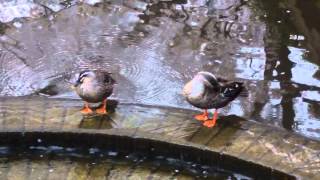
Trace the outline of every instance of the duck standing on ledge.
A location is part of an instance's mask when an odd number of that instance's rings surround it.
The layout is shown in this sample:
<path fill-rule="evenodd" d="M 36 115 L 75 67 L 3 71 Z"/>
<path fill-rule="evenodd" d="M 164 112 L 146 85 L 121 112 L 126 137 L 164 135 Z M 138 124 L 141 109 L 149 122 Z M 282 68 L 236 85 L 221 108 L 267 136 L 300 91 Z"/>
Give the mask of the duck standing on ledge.
<path fill-rule="evenodd" d="M 225 106 L 232 101 L 242 93 L 244 89 L 243 83 L 239 82 L 229 82 L 220 78 L 216 78 L 212 73 L 202 71 L 198 73 L 195 77 L 184 86 L 183 90 L 183 94 L 187 101 L 192 105 L 198 108 L 204 109 L 204 114 L 196 115 L 195 118 L 200 121 L 206 121 L 202 124 L 207 127 L 211 127 L 215 126 L 218 113 L 217 109 L 221 108 Z M 209 118 L 207 109 L 211 109 L 214 108 L 215 110 L 214 114 L 213 119 Z M 246 95 L 244 92 L 244 96 Z"/>
<path fill-rule="evenodd" d="M 115 84 L 115 80 L 110 76 L 110 73 L 103 71 L 97 71 L 99 70 L 92 71 L 88 70 L 84 70 L 79 74 L 76 82 L 73 87 L 77 93 L 85 102 L 84 108 L 80 111 L 84 114 L 89 114 L 93 112 L 89 107 L 89 103 L 95 103 L 102 102 L 102 106 L 100 108 L 96 109 L 96 113 L 101 114 L 106 114 L 107 112 L 106 107 L 107 101 L 107 97 L 108 97 L 112 94 L 113 90 L 113 85 Z"/>

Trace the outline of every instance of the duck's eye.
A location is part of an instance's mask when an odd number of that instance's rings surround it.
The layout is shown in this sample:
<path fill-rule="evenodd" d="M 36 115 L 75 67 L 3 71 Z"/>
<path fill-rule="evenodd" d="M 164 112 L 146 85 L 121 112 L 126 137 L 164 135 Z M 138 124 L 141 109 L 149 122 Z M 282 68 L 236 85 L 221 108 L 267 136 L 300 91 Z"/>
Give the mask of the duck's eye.
<path fill-rule="evenodd" d="M 77 83 L 83 83 L 83 82 L 85 78 L 86 77 L 81 76 L 83 77 L 79 77 L 77 81 L 79 82 Z"/>

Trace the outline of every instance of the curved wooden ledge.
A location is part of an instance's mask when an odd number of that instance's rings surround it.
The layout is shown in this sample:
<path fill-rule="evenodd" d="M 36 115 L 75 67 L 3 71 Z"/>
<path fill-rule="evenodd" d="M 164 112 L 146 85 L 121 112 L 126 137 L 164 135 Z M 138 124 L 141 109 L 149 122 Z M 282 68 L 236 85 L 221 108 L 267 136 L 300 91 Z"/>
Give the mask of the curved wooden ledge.
<path fill-rule="evenodd" d="M 113 147 L 119 150 L 140 150 L 147 153 L 157 153 L 179 157 L 183 157 L 188 160 L 199 161 L 206 164 L 213 164 L 254 177 L 276 177 L 318 179 L 320 175 L 319 171 L 320 167 L 319 155 L 320 151 L 320 143 L 281 129 L 250 121 L 246 121 L 236 116 L 222 116 L 216 127 L 211 129 L 206 128 L 192 118 L 193 111 L 173 108 L 153 107 L 124 104 L 119 104 L 114 112 L 116 103 L 112 100 L 109 105 L 110 116 L 82 116 L 78 111 L 82 105 L 81 101 L 73 100 L 38 98 L 32 97 L 30 98 L 1 98 L 0 109 L 0 140 L 1 144 L 15 144 L 19 142 L 23 144 L 30 144 L 35 143 L 37 138 L 45 139 L 44 142 L 66 145 L 78 145 L 109 147 Z"/>

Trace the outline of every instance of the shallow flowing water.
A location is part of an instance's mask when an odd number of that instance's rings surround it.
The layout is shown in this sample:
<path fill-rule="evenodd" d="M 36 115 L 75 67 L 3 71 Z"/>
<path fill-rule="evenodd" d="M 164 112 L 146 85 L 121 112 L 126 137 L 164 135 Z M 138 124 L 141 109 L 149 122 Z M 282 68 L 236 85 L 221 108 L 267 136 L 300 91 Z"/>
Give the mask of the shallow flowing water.
<path fill-rule="evenodd" d="M 122 102 L 127 102 L 187 108 L 192 108 L 181 95 L 181 90 L 185 82 L 198 72 L 204 70 L 229 79 L 235 79 L 245 82 L 249 92 L 249 98 L 238 98 L 228 106 L 220 110 L 222 114 L 234 114 L 241 117 L 278 126 L 315 138 L 320 138 L 319 105 L 320 97 L 319 64 L 319 24 L 315 20 L 320 11 L 317 1 L 280 1 L 226 0 L 196 1 L 110 1 L 102 3 L 98 1 L 35 1 L 21 0 L 0 2 L 0 63 L 0 96 L 8 96 L 45 95 L 54 98 L 79 98 L 69 87 L 71 74 L 87 68 L 94 69 L 104 69 L 112 72 L 118 83 L 113 97 Z"/>

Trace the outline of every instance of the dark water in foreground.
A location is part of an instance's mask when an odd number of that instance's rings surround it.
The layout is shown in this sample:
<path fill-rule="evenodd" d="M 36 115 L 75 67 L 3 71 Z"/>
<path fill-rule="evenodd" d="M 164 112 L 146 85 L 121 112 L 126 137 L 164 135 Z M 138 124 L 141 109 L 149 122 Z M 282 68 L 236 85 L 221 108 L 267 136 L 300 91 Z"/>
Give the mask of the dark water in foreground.
<path fill-rule="evenodd" d="M 314 17 L 318 17 L 320 7 L 318 1 L 260 1 L 247 0 L 175 1 L 171 2 L 145 1 L 110 1 L 93 5 L 95 1 L 87 1 L 83 4 L 75 1 L 53 2 L 41 2 L 21 1 L 0 1 L 0 34 L 0 96 L 22 96 L 34 94 L 58 97 L 77 98 L 63 79 L 69 79 L 67 74 L 87 68 L 106 69 L 113 73 L 118 82 L 114 97 L 123 102 L 190 108 L 181 95 L 182 85 L 198 71 L 205 70 L 229 79 L 238 79 L 245 82 L 249 90 L 249 97 L 236 100 L 220 111 L 224 114 L 233 114 L 249 119 L 278 126 L 315 138 L 320 138 L 320 111 L 319 104 L 320 98 L 319 63 L 320 41 L 319 24 Z"/>
<path fill-rule="evenodd" d="M 215 167 L 207 166 L 191 162 L 186 162 L 176 159 L 162 156 L 148 157 L 142 154 L 133 153 L 127 154 L 115 151 L 105 151 L 101 149 L 94 148 L 86 149 L 55 146 L 30 146 L 29 150 L 21 151 L 22 150 L 15 151 L 7 147 L 0 147 L 0 175 L 1 179 L 62 179 L 60 178 L 80 180 L 78 179 L 117 179 L 121 180 L 128 179 L 178 179 L 182 180 L 201 179 L 253 179 L 251 178 Z"/>

